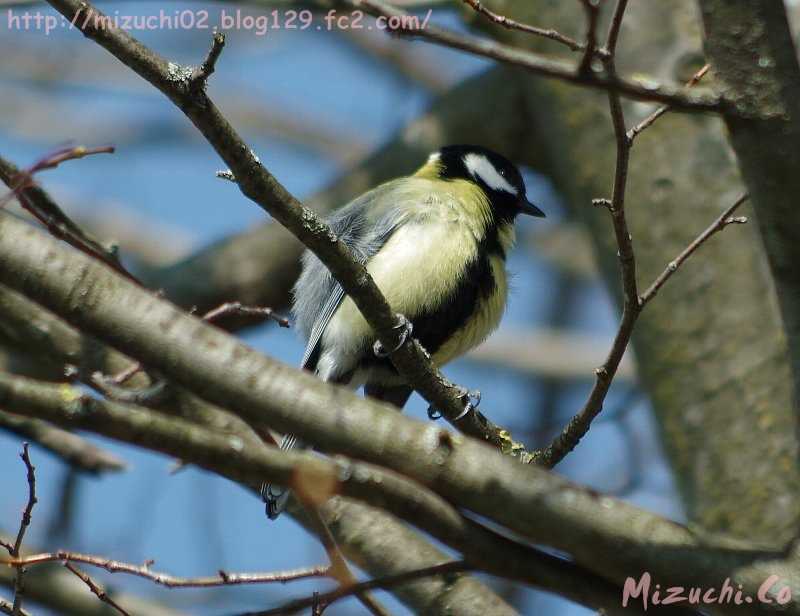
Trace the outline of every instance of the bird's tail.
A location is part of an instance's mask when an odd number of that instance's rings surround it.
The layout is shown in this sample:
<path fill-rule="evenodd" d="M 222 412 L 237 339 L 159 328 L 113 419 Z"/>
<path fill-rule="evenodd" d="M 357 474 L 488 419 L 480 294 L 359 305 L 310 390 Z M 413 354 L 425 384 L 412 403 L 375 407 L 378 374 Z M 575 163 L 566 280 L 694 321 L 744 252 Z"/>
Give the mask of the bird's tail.
<path fill-rule="evenodd" d="M 275 520 L 285 508 L 289 497 L 291 493 L 288 488 L 281 488 L 272 484 L 265 484 L 262 488 L 261 494 L 266 506 L 266 513 L 269 519 Z M 280 446 L 280 451 L 287 451 L 299 447 L 304 447 L 304 445 L 295 435 L 287 434 L 283 436 Z"/>

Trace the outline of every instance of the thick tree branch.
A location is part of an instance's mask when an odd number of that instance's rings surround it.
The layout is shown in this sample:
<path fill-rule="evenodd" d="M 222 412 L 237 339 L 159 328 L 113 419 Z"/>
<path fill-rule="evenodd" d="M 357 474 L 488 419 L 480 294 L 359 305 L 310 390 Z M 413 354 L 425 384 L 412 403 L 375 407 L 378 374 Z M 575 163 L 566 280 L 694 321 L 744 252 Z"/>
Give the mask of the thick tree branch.
<path fill-rule="evenodd" d="M 705 48 L 724 93 L 747 113 L 756 112 L 758 117 L 747 119 L 726 118 L 731 139 L 754 209 L 774 280 L 790 352 L 795 394 L 795 411 L 800 408 L 800 258 L 800 243 L 797 238 L 800 222 L 796 198 L 800 191 L 800 147 L 800 68 L 784 2 L 753 2 L 746 0 L 699 0 L 705 34 Z"/>
<path fill-rule="evenodd" d="M 599 497 L 539 468 L 521 465 L 485 445 L 399 415 L 394 410 L 263 357 L 231 337 L 142 290 L 81 255 L 60 249 L 56 242 L 11 217 L 0 217 L 0 280 L 42 302 L 75 325 L 121 348 L 212 402 L 225 405 L 235 401 L 235 411 L 256 424 L 266 420 L 280 430 L 292 432 L 330 452 L 343 453 L 392 468 L 432 488 L 455 505 L 487 517 L 534 541 L 570 553 L 580 565 L 620 584 L 631 570 L 646 570 L 673 583 L 712 584 L 728 575 L 753 591 L 765 580 L 765 566 L 800 587 L 796 568 L 777 555 L 740 549 L 702 547 L 695 536 L 683 527 L 610 498 Z M 260 476 L 280 484 L 291 483 L 291 456 L 261 451 L 262 456 L 275 455 L 274 464 L 259 470 Z M 430 513 L 421 516 L 417 507 L 404 511 L 400 499 L 391 508 L 416 525 L 444 520 L 435 512 L 446 503 L 432 500 Z M 348 479 L 342 490 L 364 500 L 388 496 L 387 482 L 353 485 Z M 69 417 L 97 430 L 98 414 L 73 413 Z M 454 538 L 468 541 L 465 550 L 478 550 L 475 528 Z M 442 528 L 426 529 L 444 540 Z M 225 457 L 229 459 L 231 443 L 225 440 Z M 495 544 L 480 554 L 495 553 Z M 499 551 L 506 558 L 511 548 Z"/>
<path fill-rule="evenodd" d="M 0 311 L 3 315 L 0 326 L 4 325 L 29 342 L 23 349 L 38 358 L 54 363 L 58 372 L 65 362 L 82 366 L 81 373 L 91 374 L 96 369 L 112 373 L 137 363 L 90 337 L 80 333 L 40 306 L 0 284 Z M 395 571 L 382 559 L 387 558 L 391 566 L 423 567 L 444 558 L 418 535 L 410 531 L 392 516 L 380 514 L 380 523 L 368 528 L 369 522 L 379 515 L 379 511 L 351 502 L 341 502 L 335 509 L 335 533 L 340 546 L 366 570 L 380 576 Z M 440 588 L 438 584 L 418 583 L 400 589 L 401 599 L 416 611 L 423 611 L 443 600 L 460 616 L 482 616 L 488 610 L 494 613 L 511 615 L 513 611 L 485 586 L 470 577 L 464 577 L 453 587 Z M 177 415 L 242 440 L 247 448 L 260 449 L 263 445 L 250 428 L 237 417 L 186 394 L 182 394 L 158 410 Z M 143 375 L 132 376 L 129 383 L 141 387 L 147 381 Z M 66 590 L 57 596 L 67 602 L 73 597 Z M 358 533 L 350 533 L 351 526 L 360 524 Z M 326 521 L 331 524 L 331 517 L 326 514 Z M 583 588 L 586 582 L 574 585 Z M 34 421 L 19 417 L 19 421 Z"/>
<path fill-rule="evenodd" d="M 100 434 L 165 453 L 198 465 L 242 484 L 256 488 L 266 479 L 294 484 L 297 490 L 306 482 L 329 486 L 343 494 L 389 510 L 460 551 L 476 566 L 495 574 L 541 586 L 588 605 L 612 610 L 618 602 L 619 590 L 576 566 L 510 540 L 466 519 L 442 499 L 404 478 L 373 466 L 342 459 L 327 461 L 305 452 L 279 452 L 274 448 L 246 449 L 238 438 L 220 436 L 207 429 L 178 419 L 161 416 L 143 408 L 92 399 L 67 386 L 51 385 L 0 373 L 0 401 L 16 410 L 47 419 L 66 427 L 88 429 Z M 142 570 L 84 555 L 71 555 L 65 552 L 29 556 L 24 563 L 66 559 L 144 576 Z"/>

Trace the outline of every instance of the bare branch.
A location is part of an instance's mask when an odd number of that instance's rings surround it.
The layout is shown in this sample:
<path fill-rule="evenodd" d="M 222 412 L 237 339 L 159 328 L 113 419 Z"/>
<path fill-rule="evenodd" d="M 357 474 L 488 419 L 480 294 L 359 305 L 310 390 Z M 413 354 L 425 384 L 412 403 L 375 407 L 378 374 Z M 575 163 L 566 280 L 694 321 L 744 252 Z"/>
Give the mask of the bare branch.
<path fill-rule="evenodd" d="M 85 20 L 84 35 L 94 40 L 168 96 L 190 119 L 229 166 L 241 191 L 301 240 L 329 269 L 355 303 L 377 335 L 384 348 L 393 349 L 391 359 L 401 375 L 455 426 L 464 433 L 492 444 L 502 451 L 525 459 L 529 455 L 523 446 L 512 439 L 507 430 L 495 425 L 472 407 L 465 414 L 464 389 L 448 381 L 432 363 L 429 355 L 415 339 L 405 339 L 404 330 L 397 329 L 398 319 L 363 264 L 356 262 L 349 248 L 331 233 L 330 228 L 294 197 L 261 164 L 257 157 L 204 93 L 193 91 L 182 76 L 186 71 L 160 57 L 124 31 L 97 27 L 97 20 Z M 99 17 L 102 13 L 87 3 L 79 0 L 50 0 L 50 4 L 74 23 L 75 16 L 90 11 Z"/>
<path fill-rule="evenodd" d="M 21 548 L 26 531 L 31 522 L 32 510 L 37 502 L 35 469 L 30 460 L 28 443 L 24 443 L 22 452 L 20 456 L 26 468 L 26 477 L 28 485 L 28 499 L 22 514 L 18 532 L 13 545 L 4 544 L 11 557 L 15 558 L 19 557 Z M 14 595 L 11 613 L 15 616 L 21 615 L 24 590 L 23 578 L 25 570 L 22 566 L 18 566 L 13 589 Z"/>
<path fill-rule="evenodd" d="M 55 552 L 40 553 L 0 562 L 16 567 L 31 566 L 54 562 L 83 564 L 101 568 L 111 573 L 125 573 L 146 579 L 156 584 L 170 588 L 201 588 L 276 583 L 283 583 L 311 578 L 330 577 L 330 567 L 324 565 L 284 571 L 263 573 L 233 573 L 220 570 L 216 576 L 192 577 L 180 577 L 165 573 L 154 571 L 150 568 L 154 562 L 149 561 L 142 565 L 136 565 L 110 559 L 100 556 L 60 550 Z"/>
<path fill-rule="evenodd" d="M 553 29 L 545 29 L 516 21 L 492 11 L 478 0 L 462 0 L 469 6 L 495 23 L 510 30 L 515 30 L 543 37 L 563 44 L 573 51 L 580 51 L 586 48 L 585 45 Z"/>
<path fill-rule="evenodd" d="M 615 135 L 617 156 L 612 199 L 596 199 L 594 204 L 607 207 L 610 211 L 618 250 L 623 292 L 623 307 L 621 320 L 611 348 L 604 364 L 595 370 L 595 383 L 584 405 L 545 449 L 535 452 L 531 461 L 551 469 L 574 449 L 589 429 L 593 420 L 602 410 L 604 401 L 627 348 L 636 322 L 646 302 L 650 300 L 682 262 L 712 235 L 725 226 L 730 214 L 724 214 L 682 253 L 653 284 L 643 297 L 639 297 L 636 275 L 636 263 L 632 242 L 625 215 L 625 196 L 630 155 L 634 137 L 656 121 L 669 108 L 661 108 L 635 129 L 627 132 L 620 95 L 610 91 L 608 95 L 610 112 Z M 610 26 L 605 47 L 608 53 L 605 60 L 608 72 L 613 74 L 617 41 L 628 0 L 618 0 Z M 704 68 L 686 86 L 691 87 L 706 73 Z M 728 211 L 733 212 L 747 197 L 741 197 Z"/>
<path fill-rule="evenodd" d="M 686 111 L 709 112 L 737 115 L 738 111 L 722 97 L 707 93 L 688 92 L 683 88 L 677 88 L 648 82 L 644 83 L 622 79 L 610 73 L 580 73 L 573 64 L 540 56 L 526 50 L 501 44 L 491 40 L 452 31 L 427 24 L 423 27 L 413 28 L 401 25 L 394 33 L 421 38 L 440 45 L 453 48 L 508 64 L 521 67 L 533 73 L 592 88 L 617 92 L 621 95 L 637 100 L 660 102 Z M 344 5 L 363 10 L 375 16 L 407 18 L 407 13 L 379 0 L 340 0 Z"/>
<path fill-rule="evenodd" d="M 638 124 L 629 130 L 627 134 L 629 140 L 632 141 L 643 131 L 649 127 L 663 115 L 670 110 L 670 105 L 663 105 L 657 109 Z M 696 85 L 706 74 L 710 68 L 710 64 L 706 64 L 687 82 L 686 87 L 690 88 Z"/>
<path fill-rule="evenodd" d="M 302 498 L 306 491 L 299 488 L 296 492 L 309 516 L 315 533 L 320 540 L 330 560 L 329 575 L 338 582 L 341 587 L 350 588 L 357 585 L 357 578 L 353 575 L 332 534 L 328 525 L 321 514 L 317 505 L 311 498 Z M 363 606 L 374 616 L 390 616 L 388 611 L 366 591 L 358 591 L 354 593 Z M 319 613 L 325 610 L 323 606 Z"/>
<path fill-rule="evenodd" d="M 81 471 L 94 474 L 125 470 L 126 463 L 116 456 L 96 446 L 77 435 L 42 421 L 28 418 L 24 418 L 0 411 L 0 427 L 30 440 L 50 451 L 75 468 Z"/>
<path fill-rule="evenodd" d="M 68 562 L 64 562 L 64 567 L 80 579 L 87 585 L 91 592 L 97 596 L 100 601 L 110 606 L 116 611 L 124 616 L 132 616 L 120 606 L 99 586 L 95 583 L 89 575 L 79 570 Z"/>
<path fill-rule="evenodd" d="M 450 576 L 457 573 L 474 570 L 473 566 L 464 561 L 452 561 L 416 570 L 375 579 L 344 587 L 325 593 L 315 593 L 309 597 L 289 602 L 270 610 L 242 614 L 238 616 L 276 616 L 282 614 L 291 614 L 303 609 L 319 605 L 325 608 L 343 598 L 374 589 L 388 589 L 424 578 L 445 575 Z"/>
<path fill-rule="evenodd" d="M 342 495 L 362 500 L 376 507 L 385 508 L 462 553 L 465 559 L 488 572 L 550 589 L 582 603 L 605 608 L 611 613 L 617 613 L 620 589 L 577 565 L 512 540 L 466 518 L 450 504 L 419 484 L 373 465 L 338 458 L 330 462 L 307 452 L 279 452 L 274 448 L 244 448 L 238 438 L 221 435 L 212 430 L 142 408 L 92 399 L 79 401 L 77 392 L 69 393 L 62 387 L 0 374 L 0 397 L 6 405 L 69 427 L 87 429 L 103 435 L 165 453 L 210 470 L 239 483 L 257 488 L 265 479 L 290 484 L 290 478 L 304 475 L 332 478 L 339 481 L 338 490 Z M 532 469 L 512 462 L 482 446 L 483 451 L 508 462 L 511 468 L 523 471 Z M 393 419 L 403 419 L 395 411 L 387 411 Z M 551 485 L 545 489 L 559 491 Z"/>
<path fill-rule="evenodd" d="M 197 90 L 204 89 L 210 75 L 214 73 L 217 61 L 223 50 L 225 43 L 225 35 L 215 31 L 212 37 L 212 45 L 204 62 L 193 71 L 189 79 L 191 87 Z"/>
<path fill-rule="evenodd" d="M 137 281 L 121 263 L 115 249 L 105 247 L 86 232 L 66 214 L 34 180 L 34 175 L 41 171 L 52 169 L 69 160 L 74 160 L 97 154 L 115 152 L 112 146 L 89 148 L 81 146 L 60 149 L 46 156 L 27 169 L 20 170 L 12 163 L 0 158 L 0 179 L 12 190 L 0 200 L 0 209 L 13 198 L 17 199 L 22 207 L 38 220 L 54 236 L 65 241 L 74 247 L 105 263 L 116 271 L 132 280 Z"/>
<path fill-rule="evenodd" d="M 46 419 L 64 427 L 87 429 L 176 456 L 257 488 L 264 480 L 291 486 L 296 467 L 310 465 L 320 474 L 331 472 L 340 482 L 341 494 L 387 509 L 461 552 L 466 560 L 497 574 L 541 584 L 541 574 L 551 583 L 554 568 L 565 569 L 553 583 L 563 588 L 568 575 L 580 578 L 587 568 L 620 585 L 631 570 L 647 570 L 674 583 L 713 584 L 729 575 L 733 583 L 743 583 L 743 592 L 755 592 L 781 555 L 728 547 L 719 551 L 701 545 L 700 540 L 687 528 L 622 502 L 576 486 L 546 470 L 520 464 L 478 442 L 406 417 L 391 409 L 261 355 L 225 333 L 151 295 L 78 252 L 65 250 L 49 237 L 10 217 L 0 217 L 0 280 L 50 307 L 81 329 L 116 345 L 217 405 L 236 400 L 234 411 L 255 424 L 267 421 L 278 430 L 297 434 L 328 452 L 346 454 L 372 463 L 326 460 L 307 452 L 279 452 L 267 447 L 245 447 L 242 440 L 144 409 L 92 399 L 74 388 L 51 386 L 0 374 L 0 404 L 11 411 Z M 463 517 L 468 510 L 528 539 L 571 555 L 574 563 L 560 562 Z M 796 580 L 800 569 L 786 563 L 786 580 Z M 75 294 L 85 299 L 80 312 L 72 309 Z M 53 272 L 52 257 L 54 251 L 63 267 Z M 618 586 L 611 604 L 619 606 Z M 585 589 L 585 580 L 575 587 Z"/>
<path fill-rule="evenodd" d="M 288 319 L 275 313 L 272 308 L 264 307 L 245 306 L 239 302 L 228 302 L 217 307 L 205 313 L 202 318 L 206 321 L 212 323 L 217 323 L 224 318 L 233 316 L 238 317 L 255 317 L 259 319 L 271 319 L 281 327 L 286 328 L 290 328 L 290 323 Z"/>
<path fill-rule="evenodd" d="M 586 31 L 586 42 L 584 45 L 584 52 L 577 69 L 579 75 L 590 75 L 593 71 L 592 64 L 595 58 L 597 47 L 597 30 L 599 18 L 601 0 L 580 0 L 586 13 L 587 22 Z"/>
<path fill-rule="evenodd" d="M 745 192 L 705 230 L 678 255 L 653 282 L 640 297 L 640 302 L 642 306 L 654 298 L 660 289 L 667 281 L 694 252 L 714 235 L 731 224 L 743 224 L 747 222 L 747 217 L 732 217 L 733 213 L 750 197 Z"/>
<path fill-rule="evenodd" d="M 605 46 L 605 50 L 612 59 L 616 52 L 616 47 L 624 16 L 627 6 L 627 0 L 618 0 L 610 25 Z"/>

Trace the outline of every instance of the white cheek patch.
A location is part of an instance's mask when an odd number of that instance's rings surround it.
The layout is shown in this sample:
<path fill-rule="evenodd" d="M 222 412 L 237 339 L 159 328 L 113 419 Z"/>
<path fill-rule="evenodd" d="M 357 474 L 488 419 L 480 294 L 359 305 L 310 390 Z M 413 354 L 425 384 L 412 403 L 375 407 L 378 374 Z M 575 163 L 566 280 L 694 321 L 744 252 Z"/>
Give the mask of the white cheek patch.
<path fill-rule="evenodd" d="M 464 164 L 473 177 L 482 181 L 493 190 L 500 190 L 515 195 L 519 194 L 517 189 L 509 183 L 507 179 L 503 177 L 486 157 L 481 154 L 471 153 L 464 156 Z"/>
<path fill-rule="evenodd" d="M 430 154 L 427 160 L 427 164 L 438 162 L 440 158 L 440 154 L 439 152 L 435 152 L 431 154 Z"/>

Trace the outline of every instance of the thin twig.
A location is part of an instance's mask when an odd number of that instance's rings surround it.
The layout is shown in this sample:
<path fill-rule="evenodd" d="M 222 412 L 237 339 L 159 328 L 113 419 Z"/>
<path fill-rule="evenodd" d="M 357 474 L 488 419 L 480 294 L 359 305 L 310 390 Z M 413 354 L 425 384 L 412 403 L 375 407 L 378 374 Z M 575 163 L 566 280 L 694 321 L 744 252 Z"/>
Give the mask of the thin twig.
<path fill-rule="evenodd" d="M 312 521 L 315 532 L 323 545 L 330 561 L 329 576 L 336 580 L 342 588 L 350 588 L 357 585 L 358 581 L 351 571 L 328 526 L 321 514 L 317 505 L 309 500 L 303 498 L 303 491 L 299 490 L 297 494 L 304 508 Z M 390 616 L 388 611 L 366 591 L 358 591 L 353 593 L 369 612 L 375 616 Z M 319 608 L 324 611 L 325 607 L 323 603 Z"/>
<path fill-rule="evenodd" d="M 18 558 L 20 553 L 25 534 L 31 522 L 33 508 L 37 502 L 35 468 L 31 462 L 29 454 L 29 444 L 25 442 L 20 456 L 26 468 L 26 475 L 28 486 L 28 499 L 22 514 L 18 532 L 12 547 L 4 544 L 12 558 Z M 12 610 L 12 615 L 17 616 L 21 615 L 24 590 L 23 579 L 25 571 L 24 566 L 16 566 L 17 571 L 13 585 L 14 594 Z"/>
<path fill-rule="evenodd" d="M 730 224 L 743 224 L 747 222 L 747 217 L 732 217 L 733 213 L 749 198 L 748 193 L 744 193 L 729 207 L 707 228 L 676 257 L 642 294 L 639 302 L 643 306 L 653 299 L 664 284 L 694 252 L 714 235 Z"/>
<path fill-rule="evenodd" d="M 281 606 L 273 609 L 253 613 L 241 614 L 238 616 L 274 616 L 280 614 L 290 614 L 315 605 L 327 607 L 336 601 L 360 592 L 375 589 L 390 589 L 417 580 L 442 575 L 451 575 L 476 569 L 464 560 L 454 561 L 362 582 L 346 588 L 340 588 L 324 593 L 314 593 L 312 596 L 288 602 Z"/>
<path fill-rule="evenodd" d="M 602 404 L 608 391 L 617 367 L 611 360 L 622 356 L 629 342 L 636 321 L 643 308 L 685 261 L 702 245 L 710 238 L 730 224 L 743 224 L 747 222 L 746 217 L 731 217 L 735 210 L 747 200 L 748 195 L 744 193 L 674 259 L 638 299 L 637 308 L 626 316 L 624 312 L 608 358 L 601 368 L 596 370 L 596 382 L 584 407 L 575 415 L 561 432 L 546 449 L 533 453 L 533 462 L 550 468 L 562 460 L 577 444 L 588 431 L 592 421 L 602 409 Z"/>
<path fill-rule="evenodd" d="M 89 575 L 79 570 L 68 562 L 64 562 L 64 567 L 71 572 L 85 583 L 91 591 L 91 592 L 97 596 L 100 601 L 110 606 L 119 613 L 125 616 L 132 616 L 112 599 L 105 591 L 105 590 L 95 583 Z"/>
<path fill-rule="evenodd" d="M 533 462 L 551 468 L 565 457 L 579 442 L 588 431 L 592 421 L 601 412 L 604 401 L 626 349 L 636 320 L 641 309 L 638 294 L 636 275 L 636 263 L 632 242 L 625 215 L 625 200 L 631 144 L 626 131 L 624 113 L 619 93 L 608 91 L 609 106 L 616 143 L 616 161 L 611 200 L 596 200 L 595 205 L 605 205 L 611 213 L 620 264 L 623 293 L 623 307 L 621 321 L 608 355 L 603 365 L 595 370 L 595 383 L 583 407 L 545 449 L 533 453 Z M 613 75 L 615 71 L 615 53 L 619 32 L 628 0 L 618 0 L 609 29 L 605 46 L 608 55 L 605 59 L 606 71 Z"/>
<path fill-rule="evenodd" d="M 616 52 L 616 47 L 624 16 L 627 6 L 627 0 L 619 0 L 615 8 L 609 28 L 605 45 L 605 50 L 609 57 L 614 57 Z"/>
<path fill-rule="evenodd" d="M 646 129 L 650 127 L 657 120 L 672 108 L 668 105 L 663 105 L 657 109 L 651 114 L 627 132 L 628 139 L 633 142 L 637 136 Z M 705 64 L 686 84 L 687 89 L 693 87 L 703 78 L 710 68 L 710 64 Z"/>
<path fill-rule="evenodd" d="M 77 249 L 103 262 L 119 273 L 140 284 L 138 280 L 121 264 L 115 248 L 107 248 L 88 234 L 64 212 L 34 180 L 35 174 L 45 170 L 52 169 L 64 162 L 83 158 L 91 155 L 115 152 L 113 145 L 90 148 L 82 146 L 75 146 L 60 149 L 42 158 L 29 168 L 21 170 L 8 161 L 0 158 L 0 176 L 10 189 L 10 192 L 0 199 L 0 208 L 4 207 L 10 200 L 16 198 L 22 207 L 41 223 L 53 236 L 66 242 Z"/>
<path fill-rule="evenodd" d="M 553 29 L 545 29 L 534 26 L 513 20 L 503 15 L 493 12 L 478 0 L 462 0 L 469 6 L 495 23 L 510 30 L 515 30 L 543 37 L 563 44 L 573 51 L 580 51 L 585 49 L 585 45 Z"/>
<path fill-rule="evenodd" d="M 626 131 L 625 120 L 619 92 L 608 91 L 609 105 L 615 135 L 617 156 L 612 200 L 597 199 L 594 204 L 606 206 L 611 213 L 618 251 L 624 296 L 621 320 L 610 351 L 603 365 L 595 370 L 595 384 L 585 404 L 554 439 L 548 447 L 533 454 L 533 461 L 546 467 L 551 468 L 565 457 L 588 431 L 593 420 L 602 410 L 604 401 L 630 340 L 635 323 L 644 306 L 656 293 L 682 262 L 712 235 L 729 224 L 747 222 L 742 218 L 730 218 L 730 214 L 747 198 L 745 194 L 676 258 L 640 298 L 638 294 L 635 257 L 625 215 L 625 195 L 630 154 L 634 138 L 669 110 L 669 106 L 661 107 L 633 129 Z M 605 49 L 608 54 L 605 60 L 607 73 L 614 76 L 616 47 L 628 0 L 618 0 L 609 28 Z M 687 84 L 687 88 L 693 87 L 707 72 L 709 66 L 704 66 Z"/>
<path fill-rule="evenodd" d="M 600 0 L 580 0 L 586 12 L 587 23 L 586 42 L 584 46 L 584 53 L 578 67 L 578 75 L 588 75 L 592 73 L 592 64 L 594 60 L 597 48 L 597 29 L 599 17 Z"/>
<path fill-rule="evenodd" d="M 232 573 L 221 570 L 215 576 L 189 577 L 180 577 L 151 570 L 152 560 L 142 565 L 137 565 L 109 559 L 105 557 L 60 550 L 60 551 L 36 554 L 21 558 L 0 561 L 0 563 L 16 567 L 37 565 L 50 562 L 77 563 L 101 568 L 111 573 L 125 573 L 146 579 L 156 584 L 170 588 L 201 588 L 255 584 L 282 583 L 311 578 L 331 577 L 330 566 L 323 565 L 284 571 L 260 573 Z"/>
<path fill-rule="evenodd" d="M 217 61 L 220 56 L 225 45 L 225 37 L 223 33 L 215 31 L 212 37 L 212 43 L 206 58 L 202 64 L 194 69 L 189 79 L 190 84 L 190 88 L 199 89 L 205 88 L 208 78 L 214 73 Z"/>
<path fill-rule="evenodd" d="M 288 319 L 274 312 L 272 308 L 244 305 L 239 302 L 227 302 L 207 312 L 203 315 L 202 319 L 208 322 L 213 323 L 217 322 L 223 318 L 233 316 L 238 316 L 261 317 L 275 321 L 280 327 L 287 328 L 291 327 Z"/>

